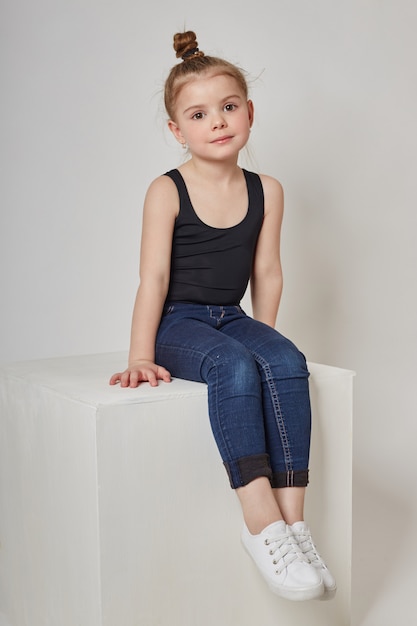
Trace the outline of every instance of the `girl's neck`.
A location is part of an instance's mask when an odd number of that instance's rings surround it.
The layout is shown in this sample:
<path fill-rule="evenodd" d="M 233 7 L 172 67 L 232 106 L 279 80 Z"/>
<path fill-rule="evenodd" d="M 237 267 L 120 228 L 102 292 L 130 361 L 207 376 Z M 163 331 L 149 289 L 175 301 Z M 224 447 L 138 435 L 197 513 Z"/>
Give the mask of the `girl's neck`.
<path fill-rule="evenodd" d="M 232 181 L 237 177 L 241 176 L 241 170 L 236 161 L 228 162 L 201 161 L 192 157 L 185 163 L 178 168 L 183 173 L 192 178 L 204 178 L 208 184 L 211 180 L 218 185 L 221 180 L 225 183 Z"/>

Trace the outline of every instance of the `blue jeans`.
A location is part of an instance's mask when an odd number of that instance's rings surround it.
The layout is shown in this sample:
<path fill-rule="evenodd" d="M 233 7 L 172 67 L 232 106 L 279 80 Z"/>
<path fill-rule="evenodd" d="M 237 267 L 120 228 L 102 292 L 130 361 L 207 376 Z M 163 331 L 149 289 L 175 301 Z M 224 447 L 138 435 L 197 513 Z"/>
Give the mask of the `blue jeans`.
<path fill-rule="evenodd" d="M 268 476 L 273 487 L 306 486 L 308 482 L 308 468 L 310 444 L 311 416 L 308 380 L 309 375 L 305 358 L 293 343 L 269 326 L 247 316 L 239 306 L 210 306 L 172 301 L 164 307 L 156 343 L 156 362 L 166 367 L 174 377 L 203 382 L 208 385 L 208 405 L 211 428 L 232 488 L 243 486 L 260 476 Z"/>

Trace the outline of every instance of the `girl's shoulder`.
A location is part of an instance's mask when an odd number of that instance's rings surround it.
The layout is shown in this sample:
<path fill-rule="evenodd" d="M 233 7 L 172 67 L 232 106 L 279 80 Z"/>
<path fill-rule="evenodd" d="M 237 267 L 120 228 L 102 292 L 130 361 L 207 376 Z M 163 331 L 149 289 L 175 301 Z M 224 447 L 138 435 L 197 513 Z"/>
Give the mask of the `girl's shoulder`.
<path fill-rule="evenodd" d="M 283 194 L 283 189 L 282 185 L 279 180 L 269 175 L 265 174 L 259 174 L 260 179 L 265 193 L 270 193 Z"/>
<path fill-rule="evenodd" d="M 271 212 L 278 214 L 282 218 L 284 203 L 284 194 L 282 185 L 279 180 L 269 175 L 263 174 L 259 174 L 263 189 L 265 205 L 265 215 Z"/>
<path fill-rule="evenodd" d="M 147 197 L 156 198 L 160 200 L 169 199 L 173 200 L 178 199 L 178 194 L 177 187 L 173 179 L 169 175 L 163 174 L 151 181 L 147 191 Z"/>
<path fill-rule="evenodd" d="M 158 210 L 162 210 L 171 212 L 175 218 L 179 211 L 179 200 L 177 188 L 174 182 L 170 177 L 163 174 L 152 180 L 148 187 L 145 198 L 145 207 L 151 207 L 153 211 Z"/>
<path fill-rule="evenodd" d="M 171 177 L 165 174 L 162 174 L 151 181 L 148 187 L 148 192 L 155 193 L 169 193 L 175 191 L 176 187 Z"/>

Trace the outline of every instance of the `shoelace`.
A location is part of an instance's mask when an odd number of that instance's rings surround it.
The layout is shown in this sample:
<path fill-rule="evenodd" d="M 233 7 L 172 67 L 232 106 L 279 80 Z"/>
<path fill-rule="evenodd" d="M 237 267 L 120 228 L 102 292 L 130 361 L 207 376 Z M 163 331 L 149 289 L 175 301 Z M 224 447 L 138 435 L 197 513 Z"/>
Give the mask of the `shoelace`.
<path fill-rule="evenodd" d="M 305 560 L 299 546 L 296 541 L 292 532 L 288 532 L 276 538 L 272 537 L 265 539 L 265 545 L 270 547 L 269 554 L 274 557 L 273 564 L 277 566 L 276 574 L 279 574 L 290 564 L 296 560 L 305 562 Z"/>
<path fill-rule="evenodd" d="M 298 542 L 298 545 L 302 553 L 311 565 L 317 564 L 322 567 L 326 567 L 312 539 L 312 537 L 309 531 L 301 531 L 295 533 L 295 537 Z"/>

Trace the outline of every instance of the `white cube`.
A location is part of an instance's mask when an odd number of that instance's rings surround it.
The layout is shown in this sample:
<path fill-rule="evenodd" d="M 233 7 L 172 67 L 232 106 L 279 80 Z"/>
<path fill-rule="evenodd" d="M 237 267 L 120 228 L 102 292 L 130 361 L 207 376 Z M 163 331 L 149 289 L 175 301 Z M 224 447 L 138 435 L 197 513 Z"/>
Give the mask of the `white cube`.
<path fill-rule="evenodd" d="M 231 489 L 209 426 L 206 385 L 176 379 L 152 389 L 146 382 L 134 390 L 108 386 L 109 375 L 125 367 L 125 352 L 13 363 L 0 369 L 0 626 L 254 626 L 348 626 L 350 622 L 351 536 L 352 512 L 352 371 L 309 362 L 313 417 L 313 430 L 309 486 L 307 490 L 306 514 L 318 547 L 338 581 L 338 593 L 332 601 L 289 602 L 272 595 L 240 544 L 241 514 L 236 496 Z"/>

